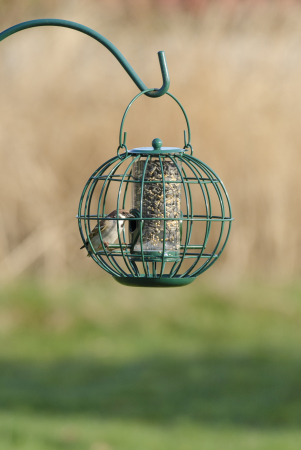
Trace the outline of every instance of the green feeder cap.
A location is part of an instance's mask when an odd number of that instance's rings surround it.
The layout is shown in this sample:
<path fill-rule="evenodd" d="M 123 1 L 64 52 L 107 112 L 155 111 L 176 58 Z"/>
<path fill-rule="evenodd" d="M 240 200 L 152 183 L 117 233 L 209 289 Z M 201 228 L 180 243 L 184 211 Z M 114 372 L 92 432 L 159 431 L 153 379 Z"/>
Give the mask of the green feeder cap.
<path fill-rule="evenodd" d="M 161 148 L 163 144 L 162 140 L 158 138 L 156 138 L 152 141 L 152 145 L 155 151 L 156 150 L 161 150 Z"/>
<path fill-rule="evenodd" d="M 130 154 L 145 154 L 154 155 L 158 154 L 175 153 L 181 153 L 185 152 L 185 149 L 181 148 L 167 147 L 162 147 L 163 143 L 161 139 L 157 138 L 155 138 L 152 142 L 152 147 L 145 147 L 135 148 L 129 151 Z"/>

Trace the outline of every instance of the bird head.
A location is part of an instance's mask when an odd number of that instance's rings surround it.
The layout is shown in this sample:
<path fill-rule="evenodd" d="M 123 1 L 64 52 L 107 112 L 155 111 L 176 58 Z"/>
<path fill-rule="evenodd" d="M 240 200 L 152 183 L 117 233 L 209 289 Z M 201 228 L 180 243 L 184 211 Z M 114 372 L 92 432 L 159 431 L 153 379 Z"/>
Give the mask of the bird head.
<path fill-rule="evenodd" d="M 123 209 L 119 209 L 119 213 L 118 218 L 125 219 L 125 218 L 134 217 L 131 213 Z M 117 218 L 117 210 L 115 210 L 111 212 L 107 217 L 116 218 Z"/>

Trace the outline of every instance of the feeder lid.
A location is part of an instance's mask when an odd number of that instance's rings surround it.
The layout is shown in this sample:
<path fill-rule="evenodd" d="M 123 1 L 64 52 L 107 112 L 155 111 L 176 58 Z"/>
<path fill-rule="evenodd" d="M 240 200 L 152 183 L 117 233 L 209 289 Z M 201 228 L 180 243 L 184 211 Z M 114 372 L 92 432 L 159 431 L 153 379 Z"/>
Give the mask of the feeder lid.
<path fill-rule="evenodd" d="M 152 147 L 145 147 L 135 148 L 129 151 L 128 153 L 133 154 L 140 154 L 155 155 L 169 153 L 181 153 L 185 152 L 185 149 L 181 148 L 169 147 L 162 147 L 162 140 L 158 138 L 155 138 L 152 142 Z"/>

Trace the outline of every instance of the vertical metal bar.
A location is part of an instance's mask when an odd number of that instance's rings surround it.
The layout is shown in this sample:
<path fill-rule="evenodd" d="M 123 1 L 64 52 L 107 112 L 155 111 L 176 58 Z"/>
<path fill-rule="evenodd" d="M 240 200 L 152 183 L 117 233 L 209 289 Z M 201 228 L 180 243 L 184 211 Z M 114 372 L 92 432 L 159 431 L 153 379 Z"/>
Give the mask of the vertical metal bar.
<path fill-rule="evenodd" d="M 146 170 L 150 156 L 148 155 L 145 161 L 145 163 L 142 177 L 141 181 L 141 185 L 140 204 L 140 219 L 139 223 L 140 229 L 140 234 L 141 254 L 143 267 L 145 274 L 146 277 L 148 277 L 147 268 L 145 262 L 144 252 L 143 247 L 142 225 L 143 198 L 144 186 L 145 176 Z"/>
<path fill-rule="evenodd" d="M 212 176 L 212 173 L 210 168 L 209 167 L 205 168 L 203 167 L 201 162 L 197 160 L 196 159 L 187 155 L 187 157 L 190 161 L 193 158 L 192 163 L 193 161 L 194 165 L 200 167 L 204 172 L 210 180 L 216 192 L 221 206 L 222 212 L 223 218 L 224 216 L 224 211 L 222 197 L 220 196 L 220 192 L 218 187 Z M 215 262 L 215 258 L 214 257 L 216 249 L 219 244 L 222 235 L 223 229 L 223 222 L 222 220 L 221 232 L 220 237 L 216 246 L 213 250 L 211 255 L 199 269 L 192 274 L 190 275 L 193 276 L 195 275 L 192 275 L 200 270 L 203 271 L 204 269 L 210 262 L 211 261 Z M 209 220 L 210 226 L 210 230 L 209 228 L 207 239 L 205 243 L 207 244 L 207 242 L 209 238 L 209 234 L 211 230 L 212 220 L 211 222 L 212 216 L 212 212 L 211 212 Z M 209 194 L 210 204 L 211 206 L 211 199 Z M 196 266 L 194 264 L 194 266 L 192 268 Z M 198 163 L 200 162 L 201 164 Z"/>
<path fill-rule="evenodd" d="M 130 184 L 129 180 L 132 176 L 132 170 L 131 170 L 128 176 L 128 179 L 126 183 L 126 186 L 123 198 L 122 207 L 124 210 L 125 208 L 126 198 L 128 190 Z M 139 270 L 134 260 L 133 262 L 128 256 L 128 261 L 132 268 L 135 274 L 135 276 L 139 276 Z M 123 238 L 126 243 L 126 241 L 125 226 L 124 228 L 123 226 Z"/>
<path fill-rule="evenodd" d="M 163 239 L 162 260 L 161 268 L 160 273 L 160 278 L 162 277 L 164 272 L 166 261 L 165 255 L 166 239 L 166 220 L 163 221 L 163 228 L 164 226 L 163 233 Z M 162 161 L 162 156 L 158 155 L 159 160 L 161 169 L 162 176 L 163 190 L 163 203 L 164 219 L 166 218 L 166 191 L 165 182 L 164 169 Z"/>
<path fill-rule="evenodd" d="M 215 258 L 216 251 L 221 241 L 223 233 L 225 222 L 225 211 L 223 197 L 219 185 L 220 183 L 225 193 L 225 189 L 221 181 L 212 169 L 205 164 L 200 161 L 193 158 L 195 165 L 199 166 L 207 175 L 210 179 L 212 184 L 213 185 L 219 200 L 220 204 L 222 217 L 221 218 L 221 228 L 218 240 L 216 245 L 212 252 L 211 257 L 203 264 L 201 268 L 200 268 L 190 275 L 192 276 L 196 276 L 208 269 L 217 259 L 219 257 L 225 246 L 225 242 L 224 244 L 219 252 Z M 231 222 L 229 222 L 229 229 L 226 237 L 226 241 L 227 241 L 229 234 L 231 226 Z M 212 174 L 218 181 L 217 183 L 213 181 Z M 191 160 L 192 157 L 187 155 L 187 159 Z M 228 202 L 229 207 L 229 200 L 227 195 L 226 197 Z M 231 218 L 231 205 L 229 209 L 230 213 Z"/>
<path fill-rule="evenodd" d="M 188 228 L 189 226 L 189 231 L 188 242 L 190 242 L 192 231 L 194 219 L 193 221 L 193 206 L 192 195 L 190 186 L 190 182 L 191 181 L 187 180 L 187 183 L 184 184 L 187 185 L 188 189 L 189 197 L 189 204 L 191 213 L 190 214 L 190 221 L 189 219 L 186 223 L 186 227 Z M 187 175 L 183 166 L 184 159 L 180 156 L 179 158 L 182 163 L 182 170 L 184 174 L 185 178 L 187 178 Z M 171 273 L 174 271 L 174 267 L 173 265 Z M 185 276 L 183 275 L 179 276 L 181 277 Z M 188 220 L 188 216 L 187 214 L 187 218 Z"/>
<path fill-rule="evenodd" d="M 100 166 L 91 176 L 87 182 L 84 188 L 80 198 L 78 212 L 78 222 L 80 233 L 84 244 L 86 240 L 86 237 L 82 229 L 81 220 L 83 220 L 84 219 L 79 218 L 85 214 L 82 214 L 83 201 L 87 190 L 90 184 L 93 180 L 93 179 L 96 175 L 97 174 L 102 171 L 105 166 L 105 169 L 112 164 L 114 161 L 118 159 L 119 158 L 115 156 Z"/>
<path fill-rule="evenodd" d="M 147 271 L 148 275 L 148 277 L 152 277 L 151 276 L 149 268 L 149 262 L 146 262 Z"/>
<path fill-rule="evenodd" d="M 122 178 L 120 182 L 117 199 L 117 225 L 118 239 L 123 259 L 127 267 L 132 275 L 135 276 L 135 274 L 133 270 L 128 261 L 128 254 L 126 259 L 121 241 L 120 235 L 119 224 L 119 208 L 121 192 L 123 183 L 128 171 L 139 158 L 139 156 L 134 157 L 126 169 Z M 129 184 L 128 182 L 127 185 Z M 131 275 L 126 275 L 129 276 Z"/>
<path fill-rule="evenodd" d="M 84 212 L 84 220 L 87 239 L 90 245 L 92 252 L 90 255 L 93 259 L 99 265 L 112 275 L 118 276 L 120 271 L 112 269 L 104 260 L 100 255 L 96 255 L 93 245 L 90 239 L 89 235 L 91 231 L 90 224 L 90 218 L 89 209 L 91 202 L 91 196 L 94 191 L 96 185 L 98 181 L 95 177 L 91 184 L 90 188 L 87 193 Z M 111 165 L 118 161 L 118 157 L 115 157 L 112 163 L 103 165 L 103 169 L 97 173 L 101 176 L 104 171 Z M 98 216 L 98 228 L 99 226 L 99 214 Z M 103 239 L 100 237 L 101 241 Z"/>
<path fill-rule="evenodd" d="M 105 203 L 108 190 L 108 186 L 110 185 L 112 176 L 116 171 L 130 156 L 118 161 L 118 163 L 112 168 L 104 181 L 99 198 L 98 203 L 97 212 L 98 226 L 98 230 L 103 250 L 107 258 L 110 263 L 118 272 L 118 276 L 122 275 L 127 276 L 126 272 L 122 269 L 113 256 L 109 254 L 105 246 L 100 228 L 100 222 L 99 224 L 100 214 L 100 209 L 103 193 L 105 192 L 103 203 L 103 212 L 105 208 Z M 102 255 L 96 255 L 100 257 Z M 104 215 L 102 212 L 102 217 Z"/>
<path fill-rule="evenodd" d="M 128 175 L 128 179 L 126 181 L 126 185 L 123 197 L 122 204 L 122 209 L 125 209 L 125 206 L 127 194 L 130 183 L 129 181 L 132 175 L 132 169 Z M 125 227 L 123 227 L 123 238 L 125 242 L 126 240 Z"/>
<path fill-rule="evenodd" d="M 183 253 L 181 257 L 177 267 L 173 270 L 170 276 L 172 278 L 176 276 L 184 260 L 187 251 L 187 247 L 189 243 L 189 227 L 187 223 L 186 230 L 186 235 L 184 248 Z M 174 163 L 180 175 L 184 189 L 186 204 L 187 218 L 189 217 L 190 213 L 189 203 L 188 199 L 187 190 L 181 170 L 178 165 L 176 161 L 176 157 L 172 157 L 171 154 L 169 157 Z M 191 211 L 191 215 L 193 215 L 193 208 Z"/>
<path fill-rule="evenodd" d="M 203 180 L 203 176 L 197 167 L 195 167 L 192 161 L 189 162 L 184 154 L 183 160 L 193 173 L 197 179 L 203 194 L 206 209 L 206 213 L 207 217 L 206 226 L 205 237 L 203 243 L 203 247 L 195 261 L 191 266 L 186 272 L 182 274 L 182 277 L 186 277 L 193 269 L 197 264 L 201 258 L 203 254 L 208 240 L 211 227 L 211 219 L 212 211 L 210 195 L 206 183 L 204 184 L 207 195 L 206 197 L 203 186 L 200 180 Z M 208 202 L 206 201 L 208 196 Z"/>
<path fill-rule="evenodd" d="M 157 276 L 156 268 L 157 264 L 154 260 L 152 263 L 152 267 L 153 277 L 156 278 Z"/>

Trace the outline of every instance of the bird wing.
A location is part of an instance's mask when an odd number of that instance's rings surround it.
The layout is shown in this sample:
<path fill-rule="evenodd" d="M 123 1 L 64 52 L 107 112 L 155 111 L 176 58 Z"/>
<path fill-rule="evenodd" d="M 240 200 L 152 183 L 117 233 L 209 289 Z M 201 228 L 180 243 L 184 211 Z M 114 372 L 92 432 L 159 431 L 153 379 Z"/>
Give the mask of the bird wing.
<path fill-rule="evenodd" d="M 98 235 L 98 223 L 94 228 L 89 235 L 90 240 L 94 238 L 94 237 Z M 102 232 L 106 229 L 108 225 L 107 224 L 105 220 L 101 220 L 99 221 L 100 231 Z M 86 244 L 79 249 L 81 249 L 88 245 L 89 243 L 88 238 L 85 243 Z"/>
<path fill-rule="evenodd" d="M 96 225 L 89 235 L 90 239 L 91 239 L 97 235 L 98 235 L 99 231 L 98 230 L 98 225 Z M 101 220 L 99 223 L 100 227 L 100 231 L 102 232 L 106 229 L 108 225 L 107 224 L 104 220 Z"/>

